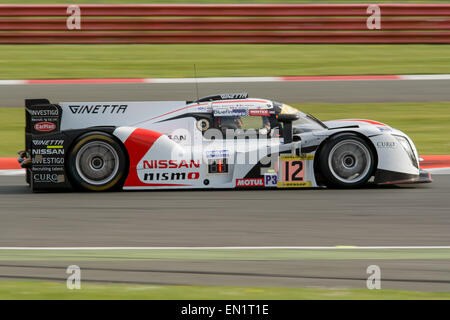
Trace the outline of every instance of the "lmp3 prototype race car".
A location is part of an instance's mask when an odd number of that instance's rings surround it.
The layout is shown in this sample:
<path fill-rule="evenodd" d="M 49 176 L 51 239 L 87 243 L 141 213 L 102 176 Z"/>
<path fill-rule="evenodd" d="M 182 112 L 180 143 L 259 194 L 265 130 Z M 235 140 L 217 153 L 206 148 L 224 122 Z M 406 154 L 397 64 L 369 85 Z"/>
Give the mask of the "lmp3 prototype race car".
<path fill-rule="evenodd" d="M 306 188 L 323 187 L 356 188 L 369 183 L 373 184 L 431 182 L 429 173 L 419 169 L 419 156 L 413 143 L 407 135 L 385 124 L 371 120 L 353 119 L 336 120 L 323 122 L 288 105 L 265 99 L 249 98 L 245 92 L 210 96 L 193 101 L 105 102 L 66 102 L 52 105 L 47 99 L 26 99 L 26 150 L 19 152 L 19 161 L 26 170 L 26 178 L 33 191 L 74 189 L 90 191 L 159 189 L 270 188 Z"/>

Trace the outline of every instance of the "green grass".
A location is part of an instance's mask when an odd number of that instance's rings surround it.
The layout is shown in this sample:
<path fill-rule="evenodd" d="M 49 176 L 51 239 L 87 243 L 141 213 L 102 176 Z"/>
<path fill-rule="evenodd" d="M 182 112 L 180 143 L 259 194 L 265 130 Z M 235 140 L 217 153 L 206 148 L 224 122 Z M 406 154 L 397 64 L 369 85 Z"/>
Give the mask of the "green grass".
<path fill-rule="evenodd" d="M 310 112 L 320 119 L 325 120 L 348 118 L 370 119 L 379 121 L 387 124 L 404 132 L 411 137 L 418 150 L 419 154 L 450 154 L 450 142 L 448 133 L 450 126 L 450 102 L 437 102 L 429 103 L 419 102 L 417 103 L 380 103 L 324 104 L 316 104 L 312 103 L 297 105 L 302 111 Z"/>
<path fill-rule="evenodd" d="M 193 65 L 197 64 L 197 77 L 232 76 L 266 76 L 327 75 L 390 74 L 417 74 L 450 73 L 450 45 L 177 45 L 0 45 L 0 79 L 76 78 L 193 77 Z"/>
<path fill-rule="evenodd" d="M 347 248 L 341 248 L 337 249 L 264 249 L 253 250 L 219 249 L 204 250 L 182 249 L 144 249 L 138 250 L 134 249 L 94 250 L 68 250 L 64 249 L 58 250 L 0 250 L 0 261 L 95 261 L 166 260 L 247 260 L 312 260 L 374 260 L 381 259 L 385 260 L 438 259 L 446 259 L 450 260 L 450 249 L 369 249 Z"/>
<path fill-rule="evenodd" d="M 371 119 L 383 122 L 403 131 L 413 139 L 420 154 L 450 154 L 450 141 L 447 134 L 450 127 L 450 102 L 438 102 L 428 103 L 418 102 L 416 103 L 362 103 L 340 104 L 308 103 L 294 105 L 302 110 L 316 115 L 319 119 L 326 120 L 348 118 L 356 118 Z M 14 157 L 17 151 L 24 148 L 24 121 L 25 117 L 23 108 L 0 108 L 0 135 L 2 138 L 0 141 L 0 157 Z"/>
<path fill-rule="evenodd" d="M 20 149 L 24 149 L 25 141 L 25 108 L 0 108 L 0 134 L 2 138 L 0 140 L 0 157 L 13 157 L 17 156 L 16 152 Z"/>
<path fill-rule="evenodd" d="M 322 299 L 327 300 L 340 299 L 344 300 L 389 299 L 450 299 L 450 293 L 420 292 L 393 290 L 343 289 L 299 288 L 257 287 L 226 287 L 204 286 L 169 286 L 124 284 L 119 285 L 113 284 L 81 283 L 81 290 L 68 290 L 65 283 L 57 282 L 31 281 L 1 281 L 0 286 L 0 299 L 53 299 L 57 300 L 74 299 L 146 299 L 169 300 L 227 300 L 231 299 L 242 300 L 275 300 L 279 299 L 288 300 L 297 300 Z"/>
<path fill-rule="evenodd" d="M 81 290 L 68 290 L 64 282 L 55 281 L 0 281 L 0 299 L 169 299 L 255 299 L 259 300 L 268 299 L 444 299 L 450 299 L 450 293 L 417 292 L 394 290 L 378 290 L 335 288 L 291 288 L 269 287 L 241 287 L 154 285 L 148 284 L 107 284 L 82 281 Z M 329 260 L 374 260 L 378 259 L 387 260 L 421 259 L 430 261 L 434 259 L 450 260 L 450 249 L 362 249 L 345 247 L 345 248 L 321 250 L 313 249 L 306 250 L 302 249 L 242 250 L 222 249 L 200 250 L 184 249 L 170 250 L 166 249 L 150 250 L 116 250 L 0 250 L 0 261 L 114 261 L 177 260 L 181 261 L 192 260 L 198 261 L 207 260 L 221 261 L 228 260 L 236 261 L 269 260 Z"/>

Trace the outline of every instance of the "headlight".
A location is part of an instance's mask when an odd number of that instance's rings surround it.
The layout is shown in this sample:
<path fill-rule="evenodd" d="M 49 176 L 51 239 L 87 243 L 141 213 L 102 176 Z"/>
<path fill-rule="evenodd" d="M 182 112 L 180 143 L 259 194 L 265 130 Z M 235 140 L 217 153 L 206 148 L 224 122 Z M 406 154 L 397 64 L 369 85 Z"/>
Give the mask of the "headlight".
<path fill-rule="evenodd" d="M 418 163 L 413 150 L 408 140 L 404 136 L 394 135 L 393 135 L 396 139 L 402 146 L 407 153 L 410 158 L 413 165 L 417 168 L 418 168 Z"/>

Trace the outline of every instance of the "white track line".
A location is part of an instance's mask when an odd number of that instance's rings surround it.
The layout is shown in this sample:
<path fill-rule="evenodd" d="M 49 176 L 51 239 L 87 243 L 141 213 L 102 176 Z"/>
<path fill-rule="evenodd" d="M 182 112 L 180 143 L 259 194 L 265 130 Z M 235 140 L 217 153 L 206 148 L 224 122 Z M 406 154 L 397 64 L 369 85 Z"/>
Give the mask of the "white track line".
<path fill-rule="evenodd" d="M 385 250 L 408 249 L 450 249 L 450 246 L 230 246 L 208 247 L 203 247 L 198 247 L 0 247 L 0 250 L 79 250 Z"/>
<path fill-rule="evenodd" d="M 436 74 L 434 75 L 401 75 L 399 76 L 401 80 L 449 80 L 450 78 L 450 74 Z"/>
<path fill-rule="evenodd" d="M 95 82 L 99 84 L 120 83 L 163 83 L 167 84 L 188 83 L 230 83 L 243 82 L 247 83 L 252 82 L 278 82 L 313 81 L 356 81 L 379 80 L 450 80 L 450 74 L 428 74 L 426 75 L 387 75 L 395 78 L 389 79 L 384 79 L 373 76 L 361 75 L 361 79 L 356 78 L 359 76 L 341 76 L 344 78 L 338 79 L 333 76 L 315 76 L 311 78 L 299 76 L 297 79 L 295 76 L 286 77 L 280 76 L 254 77 L 221 77 L 197 78 L 147 78 L 135 79 L 135 82 L 130 82 L 129 79 L 123 79 L 123 82 L 119 81 L 122 79 L 96 79 L 105 81 Z M 78 79 L 78 82 L 67 82 L 64 80 L 72 80 L 70 79 L 57 79 L 48 83 L 36 82 L 32 80 L 0 80 L 0 85 L 24 85 L 47 84 L 76 84 L 91 83 L 92 79 Z"/>
<path fill-rule="evenodd" d="M 450 168 L 446 167 L 444 168 L 435 168 L 425 169 L 425 170 L 430 172 L 434 175 L 438 175 L 442 174 L 442 175 L 446 174 L 450 174 Z"/>
<path fill-rule="evenodd" d="M 25 175 L 25 169 L 3 169 L 5 170 L 0 170 L 0 176 L 18 176 Z"/>
<path fill-rule="evenodd" d="M 283 81 L 281 77 L 212 77 L 208 78 L 150 78 L 144 79 L 145 83 L 201 83 L 225 83 L 232 82 L 230 83 L 239 82 L 274 82 Z"/>
<path fill-rule="evenodd" d="M 20 85 L 27 84 L 27 81 L 25 80 L 0 80 L 0 85 Z"/>

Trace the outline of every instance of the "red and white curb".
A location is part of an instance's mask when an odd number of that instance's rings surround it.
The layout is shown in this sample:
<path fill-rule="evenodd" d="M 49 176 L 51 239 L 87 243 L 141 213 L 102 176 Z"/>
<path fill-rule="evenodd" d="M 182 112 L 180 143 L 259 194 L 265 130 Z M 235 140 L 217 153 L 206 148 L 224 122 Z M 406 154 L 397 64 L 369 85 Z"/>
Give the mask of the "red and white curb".
<path fill-rule="evenodd" d="M 424 155 L 420 156 L 423 160 L 420 164 L 422 169 L 424 169 L 434 174 L 450 174 L 450 155 Z M 9 176 L 24 175 L 26 170 L 20 168 L 16 158 L 0 158 L 0 176 Z"/>
<path fill-rule="evenodd" d="M 257 77 L 221 77 L 199 78 L 125 78 L 103 79 L 46 79 L 24 80 L 0 80 L 0 85 L 24 85 L 79 84 L 115 84 L 138 83 L 161 84 L 200 83 L 228 83 L 267 82 L 295 82 L 318 81 L 356 81 L 379 80 L 450 80 L 450 74 L 432 74 L 430 75 L 358 75 L 324 76 L 279 76 Z"/>
<path fill-rule="evenodd" d="M 450 155 L 421 155 L 423 156 L 419 156 L 424 160 L 420 163 L 421 168 L 426 170 L 430 172 L 435 175 L 438 174 L 450 174 Z"/>

